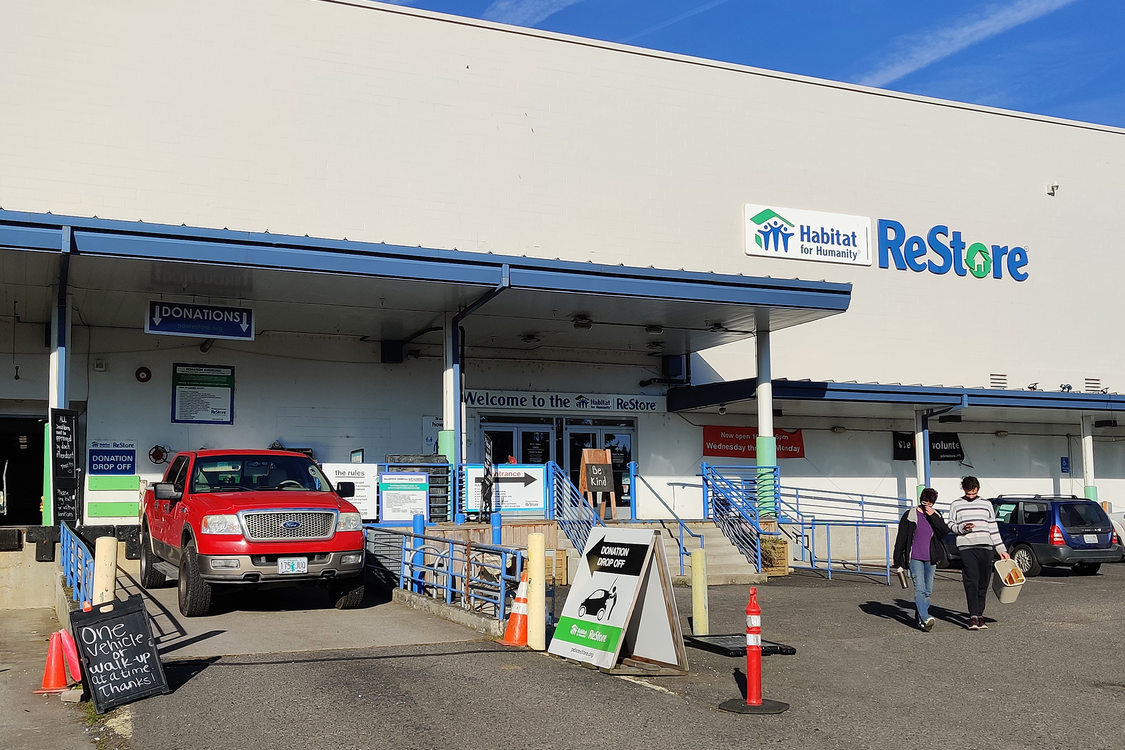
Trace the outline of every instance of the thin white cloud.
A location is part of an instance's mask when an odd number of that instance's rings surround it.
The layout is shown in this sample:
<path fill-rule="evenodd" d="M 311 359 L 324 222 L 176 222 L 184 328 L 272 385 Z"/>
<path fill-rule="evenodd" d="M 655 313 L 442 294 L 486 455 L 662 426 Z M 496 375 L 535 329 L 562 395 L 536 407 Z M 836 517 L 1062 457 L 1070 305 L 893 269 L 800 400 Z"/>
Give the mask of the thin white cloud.
<path fill-rule="evenodd" d="M 896 43 L 896 50 L 872 70 L 856 78 L 859 84 L 877 87 L 885 86 L 980 42 L 1037 19 L 1072 4 L 1079 0 L 1017 0 L 1005 5 L 984 6 L 971 17 L 961 19 L 952 26 L 919 34 L 900 37 Z"/>
<path fill-rule="evenodd" d="M 481 17 L 486 20 L 526 27 L 533 27 L 550 16 L 583 0 L 495 0 L 485 10 Z"/>
<path fill-rule="evenodd" d="M 621 39 L 622 43 L 627 43 L 669 27 L 694 16 L 729 2 L 729 0 L 712 0 L 655 25 L 651 26 L 636 33 Z"/>

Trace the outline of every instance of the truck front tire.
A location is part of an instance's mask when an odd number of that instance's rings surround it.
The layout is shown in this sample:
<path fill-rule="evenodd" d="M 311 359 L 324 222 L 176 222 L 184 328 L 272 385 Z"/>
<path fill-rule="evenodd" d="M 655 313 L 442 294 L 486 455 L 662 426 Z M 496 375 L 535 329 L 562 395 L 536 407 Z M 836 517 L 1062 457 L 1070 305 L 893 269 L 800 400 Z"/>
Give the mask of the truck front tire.
<path fill-rule="evenodd" d="M 334 607 L 338 609 L 353 609 L 359 607 L 364 599 L 365 591 L 365 585 L 363 575 L 353 577 L 329 584 L 329 595 Z"/>
<path fill-rule="evenodd" d="M 195 541 L 190 539 L 184 547 L 180 563 L 178 583 L 178 606 L 181 613 L 188 617 L 205 616 L 210 613 L 212 606 L 213 586 L 201 578 Z"/>

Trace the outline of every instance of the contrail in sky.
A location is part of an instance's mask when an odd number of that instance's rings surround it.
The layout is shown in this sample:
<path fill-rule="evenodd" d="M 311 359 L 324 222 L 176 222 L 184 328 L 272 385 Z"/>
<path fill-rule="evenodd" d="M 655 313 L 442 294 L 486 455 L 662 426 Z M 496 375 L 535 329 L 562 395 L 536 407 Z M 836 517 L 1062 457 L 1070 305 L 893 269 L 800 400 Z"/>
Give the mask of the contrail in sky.
<path fill-rule="evenodd" d="M 862 85 L 877 87 L 885 86 L 973 45 L 1072 4 L 1079 0 L 1018 0 L 1007 5 L 984 6 L 971 17 L 965 18 L 949 27 L 901 37 L 896 41 L 897 50 L 873 70 L 858 77 L 855 81 Z"/>
<path fill-rule="evenodd" d="M 729 2 L 729 0 L 711 0 L 711 1 L 698 6 L 674 17 L 638 32 L 622 39 L 620 41 L 624 43 L 628 43 L 640 38 L 678 23 L 689 18 Z"/>
<path fill-rule="evenodd" d="M 484 12 L 481 17 L 486 20 L 502 23 L 527 27 L 533 27 L 541 21 L 562 10 L 583 0 L 495 0 Z"/>

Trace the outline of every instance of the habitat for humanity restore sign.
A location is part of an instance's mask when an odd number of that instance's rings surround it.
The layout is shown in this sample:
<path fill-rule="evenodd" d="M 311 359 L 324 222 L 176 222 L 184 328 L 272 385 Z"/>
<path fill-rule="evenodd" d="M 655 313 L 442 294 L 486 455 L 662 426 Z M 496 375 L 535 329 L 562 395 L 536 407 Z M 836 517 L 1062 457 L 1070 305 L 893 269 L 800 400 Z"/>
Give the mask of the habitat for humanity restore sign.
<path fill-rule="evenodd" d="M 752 204 L 747 204 L 745 212 L 746 220 L 746 254 L 753 255 L 871 266 L 870 232 L 870 219 L 864 217 Z"/>

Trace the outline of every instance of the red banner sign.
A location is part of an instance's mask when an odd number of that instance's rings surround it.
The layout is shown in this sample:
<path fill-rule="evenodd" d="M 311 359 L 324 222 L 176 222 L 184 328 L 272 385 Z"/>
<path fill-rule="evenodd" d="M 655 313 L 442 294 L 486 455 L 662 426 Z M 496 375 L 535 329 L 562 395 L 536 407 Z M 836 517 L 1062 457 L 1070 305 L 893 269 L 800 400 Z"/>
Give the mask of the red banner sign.
<path fill-rule="evenodd" d="M 703 430 L 703 456 L 756 459 L 756 441 L 758 434 L 757 428 L 704 425 Z M 805 457 L 802 430 L 775 430 L 777 459 Z"/>

